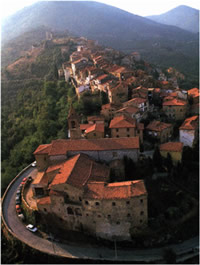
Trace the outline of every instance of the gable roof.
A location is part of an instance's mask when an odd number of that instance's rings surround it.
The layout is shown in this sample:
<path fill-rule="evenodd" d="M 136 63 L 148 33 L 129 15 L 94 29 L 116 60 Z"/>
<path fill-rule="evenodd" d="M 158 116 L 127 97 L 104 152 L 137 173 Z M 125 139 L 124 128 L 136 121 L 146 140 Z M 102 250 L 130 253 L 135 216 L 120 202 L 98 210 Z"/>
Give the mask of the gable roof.
<path fill-rule="evenodd" d="M 71 158 L 61 164 L 60 165 L 59 171 L 54 178 L 50 185 L 50 187 L 54 186 L 55 185 L 62 184 L 66 183 L 75 187 L 80 188 L 85 185 L 90 178 L 92 179 L 104 181 L 109 177 L 109 173 L 110 171 L 108 167 L 104 165 L 98 164 L 92 159 L 88 156 L 84 154 L 78 154 Z"/>
<path fill-rule="evenodd" d="M 182 152 L 183 148 L 183 143 L 181 142 L 166 142 L 168 143 L 161 144 L 160 147 L 160 151 L 167 151 L 171 152 L 169 151 L 176 152 Z"/>
<path fill-rule="evenodd" d="M 196 114 L 196 116 L 193 116 L 189 118 L 185 119 L 185 120 L 181 126 L 180 125 L 179 130 L 196 130 L 194 129 L 198 128 L 198 122 L 199 118 Z"/>
<path fill-rule="evenodd" d="M 199 97 L 199 89 L 197 88 L 193 88 L 189 90 L 188 91 L 188 95 L 192 97 Z"/>
<path fill-rule="evenodd" d="M 96 131 L 96 132 L 100 132 L 104 133 L 104 124 L 100 123 L 96 123 L 92 125 L 90 125 L 90 127 L 85 130 L 85 133 L 88 134 L 88 133 Z"/>
<path fill-rule="evenodd" d="M 133 119 L 127 116 L 123 115 L 119 116 L 114 117 L 112 120 L 111 120 L 109 128 L 135 128 L 136 126 L 136 121 Z"/>
<path fill-rule="evenodd" d="M 187 105 L 187 102 L 186 101 L 175 98 L 174 99 L 163 102 L 163 106 L 182 106 Z"/>
<path fill-rule="evenodd" d="M 137 136 L 135 137 L 108 138 L 92 139 L 88 139 L 66 140 L 62 139 L 54 140 L 52 141 L 50 150 L 49 150 L 48 154 L 49 156 L 60 155 L 66 155 L 68 151 L 101 151 L 131 149 L 139 149 L 139 137 Z M 37 148 L 34 154 L 36 155 L 37 153 Z"/>
<path fill-rule="evenodd" d="M 91 199 L 127 199 L 147 194 L 147 192 L 143 180 L 137 180 L 135 181 L 129 181 L 113 183 L 109 183 L 109 184 L 102 182 L 88 182 L 87 186 L 85 188 L 84 197 Z"/>
<path fill-rule="evenodd" d="M 139 112 L 140 111 L 139 108 L 131 106 L 127 106 L 127 107 L 122 108 L 116 111 L 116 113 L 124 112 L 130 114 L 135 114 Z"/>
<path fill-rule="evenodd" d="M 35 153 L 40 154 L 48 154 L 51 148 L 51 144 L 46 144 L 42 145 L 38 146 L 38 147 L 33 154 L 37 154 Z"/>
<path fill-rule="evenodd" d="M 151 124 L 150 122 L 146 128 L 148 130 L 161 132 L 162 130 L 172 127 L 172 124 L 168 123 L 166 123 L 159 121 L 154 120 L 153 122 L 152 120 Z"/>

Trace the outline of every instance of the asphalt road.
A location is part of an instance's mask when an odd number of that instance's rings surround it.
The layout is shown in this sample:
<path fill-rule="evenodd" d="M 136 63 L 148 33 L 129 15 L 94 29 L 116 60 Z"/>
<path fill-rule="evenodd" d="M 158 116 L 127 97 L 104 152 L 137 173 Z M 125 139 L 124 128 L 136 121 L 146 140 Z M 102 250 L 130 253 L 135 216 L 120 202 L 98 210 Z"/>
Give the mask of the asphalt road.
<path fill-rule="evenodd" d="M 4 217 L 5 221 L 8 226 L 17 237 L 28 245 L 39 250 L 47 253 L 61 256 L 71 258 L 106 260 L 110 260 L 127 261 L 139 261 L 152 262 L 161 261 L 162 259 L 163 248 L 135 249 L 130 250 L 120 249 L 117 248 L 117 250 L 108 248 L 103 246 L 101 247 L 96 247 L 93 245 L 89 245 L 69 244 L 65 244 L 54 242 L 53 243 L 48 240 L 44 239 L 40 237 L 36 234 L 32 233 L 26 229 L 25 225 L 18 217 L 16 213 L 15 206 L 15 199 L 16 191 L 21 182 L 24 177 L 31 175 L 36 169 L 32 167 L 27 169 L 10 188 L 5 196 L 4 201 L 2 206 L 2 210 Z M 184 261 L 184 255 L 187 257 L 188 253 L 192 253 L 193 248 L 199 246 L 199 236 L 183 242 L 179 244 L 167 246 L 173 248 L 177 255 L 180 255 Z M 194 253 L 194 256 L 198 254 L 199 253 Z"/>

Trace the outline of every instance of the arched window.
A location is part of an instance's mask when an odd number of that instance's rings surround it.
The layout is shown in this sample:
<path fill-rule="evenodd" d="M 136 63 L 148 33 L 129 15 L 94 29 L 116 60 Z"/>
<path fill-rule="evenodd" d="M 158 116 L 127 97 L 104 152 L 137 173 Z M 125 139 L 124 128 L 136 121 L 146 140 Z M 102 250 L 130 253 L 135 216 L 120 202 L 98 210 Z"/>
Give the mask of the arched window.
<path fill-rule="evenodd" d="M 76 127 L 76 125 L 75 121 L 71 121 L 71 127 L 74 128 Z"/>
<path fill-rule="evenodd" d="M 70 207 L 67 208 L 67 212 L 69 215 L 73 215 L 74 214 L 72 208 Z"/>

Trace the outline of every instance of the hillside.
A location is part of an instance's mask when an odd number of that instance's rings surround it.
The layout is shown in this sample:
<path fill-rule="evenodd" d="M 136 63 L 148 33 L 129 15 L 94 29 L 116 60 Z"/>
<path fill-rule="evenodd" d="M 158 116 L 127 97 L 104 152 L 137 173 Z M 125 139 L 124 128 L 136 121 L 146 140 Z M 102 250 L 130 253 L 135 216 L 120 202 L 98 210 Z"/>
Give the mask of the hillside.
<path fill-rule="evenodd" d="M 189 7 L 190 6 L 181 5 L 165 13 L 160 15 L 156 15 L 148 16 L 147 18 L 151 19 L 156 22 L 168 25 L 176 26 L 182 29 L 187 30 L 194 33 L 198 33 L 199 31 L 199 10 Z"/>
<path fill-rule="evenodd" d="M 2 34 L 3 46 L 7 47 L 7 41 L 12 39 L 27 31 L 29 31 L 41 26 L 49 28 L 52 30 L 67 30 L 72 34 L 86 37 L 90 39 L 98 40 L 100 44 L 113 47 L 118 50 L 128 53 L 135 51 L 141 52 L 142 58 L 153 63 L 158 64 L 162 67 L 167 67 L 172 66 L 187 73 L 198 75 L 198 36 L 194 34 L 175 27 L 160 24 L 146 18 L 141 17 L 101 3 L 85 1 L 81 2 L 76 1 L 72 2 L 68 1 L 64 2 L 45 1 L 39 2 L 29 7 L 24 8 L 8 19 L 2 26 Z M 5 60 L 3 55 L 3 66 Z"/>

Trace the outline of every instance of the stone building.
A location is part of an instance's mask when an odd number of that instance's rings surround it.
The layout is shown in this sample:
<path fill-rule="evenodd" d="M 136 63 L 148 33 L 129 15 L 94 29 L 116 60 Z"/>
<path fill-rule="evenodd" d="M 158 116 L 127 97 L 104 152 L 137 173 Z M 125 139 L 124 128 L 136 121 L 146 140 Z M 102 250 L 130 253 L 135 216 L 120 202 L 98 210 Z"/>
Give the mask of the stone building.
<path fill-rule="evenodd" d="M 143 142 L 143 131 L 144 127 L 143 124 L 137 123 L 136 119 L 130 117 L 126 115 L 120 115 L 122 116 L 117 116 L 112 119 L 109 127 L 111 131 L 111 137 L 131 137 L 138 136 L 140 137 L 140 141 Z"/>
<path fill-rule="evenodd" d="M 74 109 L 72 105 L 71 104 L 70 110 L 68 116 L 68 134 L 71 140 L 72 139 L 80 139 L 81 137 L 81 132 L 79 122 L 79 118 Z"/>
<path fill-rule="evenodd" d="M 168 152 L 171 156 L 172 160 L 174 164 L 178 164 L 176 163 L 181 162 L 182 158 L 183 147 L 183 143 L 179 142 L 166 142 L 168 143 L 161 144 L 160 147 L 160 152 L 161 156 L 165 157 L 166 158 L 167 158 Z"/>
<path fill-rule="evenodd" d="M 150 122 L 146 128 L 147 135 L 154 139 L 158 140 L 161 143 L 167 142 L 172 136 L 173 130 L 173 125 L 169 123 L 165 123 L 160 121 L 153 120 L 155 121 Z"/>
<path fill-rule="evenodd" d="M 136 137 L 114 138 L 90 139 L 82 139 L 66 140 L 60 139 L 51 141 L 51 144 L 43 145 L 39 146 L 34 153 L 37 163 L 37 167 L 39 171 L 43 171 L 46 168 L 51 164 L 57 162 L 55 161 L 64 160 L 70 157 L 79 153 L 83 153 L 88 155 L 97 161 L 100 161 L 108 163 L 116 159 L 123 159 L 124 155 L 128 157 L 135 161 L 139 160 L 138 159 L 139 153 L 139 138 L 137 135 Z"/>
<path fill-rule="evenodd" d="M 197 115 L 186 119 L 185 120 L 183 123 L 179 128 L 179 136 L 180 142 L 181 142 L 185 145 L 183 146 L 188 146 L 193 147 L 193 145 L 197 142 L 198 138 L 199 120 L 199 115 L 198 117 Z"/>
<path fill-rule="evenodd" d="M 38 211 L 44 216 L 48 213 L 48 221 L 51 214 L 58 219 L 57 225 L 66 230 L 78 231 L 98 237 L 112 240 L 114 238 L 118 240 L 130 240 L 132 235 L 143 229 L 147 226 L 148 215 L 147 210 L 147 192 L 143 180 L 127 181 L 121 182 L 109 183 L 109 177 L 110 171 L 108 167 L 96 162 L 85 154 L 78 154 L 68 159 L 49 166 L 44 174 L 47 185 L 46 189 L 48 192 L 38 198 L 37 203 Z"/>
<path fill-rule="evenodd" d="M 177 120 L 183 120 L 185 118 L 187 111 L 187 101 L 182 100 L 175 98 L 173 99 L 167 100 L 164 102 L 163 103 L 163 110 L 168 117 Z"/>

